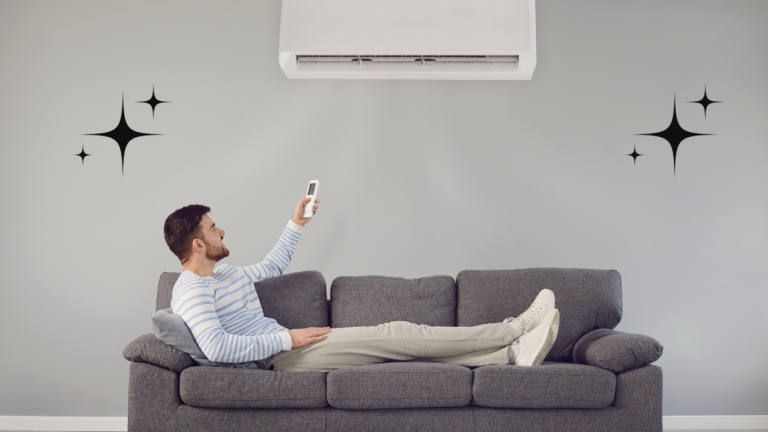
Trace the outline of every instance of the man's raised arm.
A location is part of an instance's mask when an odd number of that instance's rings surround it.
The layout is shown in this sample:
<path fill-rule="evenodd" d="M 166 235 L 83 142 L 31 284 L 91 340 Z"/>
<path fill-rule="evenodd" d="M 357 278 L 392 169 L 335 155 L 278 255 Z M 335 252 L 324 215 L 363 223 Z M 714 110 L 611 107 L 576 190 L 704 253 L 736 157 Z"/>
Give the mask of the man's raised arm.
<path fill-rule="evenodd" d="M 282 275 L 290 264 L 294 252 L 302 235 L 304 229 L 304 225 L 312 219 L 310 218 L 303 218 L 303 212 L 304 206 L 311 198 L 303 198 L 296 206 L 293 217 L 291 218 L 276 244 L 261 263 L 243 267 L 245 273 L 254 283 L 264 279 Z M 317 205 L 314 205 L 313 213 L 317 212 Z M 315 201 L 319 204 L 319 199 Z"/>

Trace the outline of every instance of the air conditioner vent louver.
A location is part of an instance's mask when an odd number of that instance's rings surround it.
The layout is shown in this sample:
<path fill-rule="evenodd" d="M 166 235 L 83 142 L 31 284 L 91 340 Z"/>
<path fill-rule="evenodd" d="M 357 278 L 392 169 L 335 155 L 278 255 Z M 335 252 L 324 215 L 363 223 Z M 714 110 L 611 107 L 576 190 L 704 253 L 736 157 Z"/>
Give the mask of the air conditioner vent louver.
<path fill-rule="evenodd" d="M 454 60 L 463 61 L 509 61 L 518 62 L 518 56 L 503 56 L 481 55 L 381 55 L 371 55 L 359 54 L 357 55 L 297 55 L 297 61 L 346 61 L 362 59 L 363 60 L 390 61 L 402 61 L 439 60 L 450 61 Z"/>
<path fill-rule="evenodd" d="M 297 71 L 343 71 L 374 72 L 389 71 L 396 72 L 400 71 L 417 72 L 421 71 L 430 72 L 441 70 L 448 71 L 471 71 L 475 70 L 516 71 L 518 64 L 518 56 L 450 55 L 297 55 Z"/>

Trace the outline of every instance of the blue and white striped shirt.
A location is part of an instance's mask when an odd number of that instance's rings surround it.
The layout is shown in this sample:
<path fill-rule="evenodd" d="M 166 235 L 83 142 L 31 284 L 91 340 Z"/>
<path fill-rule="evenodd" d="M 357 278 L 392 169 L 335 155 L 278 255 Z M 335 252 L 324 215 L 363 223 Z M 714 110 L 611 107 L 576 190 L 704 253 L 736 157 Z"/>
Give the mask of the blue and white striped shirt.
<path fill-rule="evenodd" d="M 237 267 L 225 264 L 213 268 L 213 276 L 202 277 L 191 271 L 182 272 L 173 288 L 171 306 L 174 313 L 180 315 L 190 329 L 195 340 L 206 357 L 213 362 L 239 363 L 264 359 L 283 350 L 291 350 L 292 342 L 288 329 L 278 324 L 274 319 L 265 317 L 253 284 L 261 280 L 282 275 L 290 263 L 303 231 L 302 227 L 290 220 L 277 243 L 261 263 L 245 267 Z"/>

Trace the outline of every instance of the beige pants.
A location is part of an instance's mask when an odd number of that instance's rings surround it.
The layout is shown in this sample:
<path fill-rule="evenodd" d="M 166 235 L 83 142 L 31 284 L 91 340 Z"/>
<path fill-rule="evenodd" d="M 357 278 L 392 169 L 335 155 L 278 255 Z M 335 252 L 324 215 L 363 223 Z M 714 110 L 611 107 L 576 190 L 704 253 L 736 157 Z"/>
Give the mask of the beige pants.
<path fill-rule="evenodd" d="M 326 339 L 287 351 L 282 351 L 258 362 L 261 368 L 282 371 L 331 371 L 342 367 L 368 365 L 391 360 L 447 363 L 472 367 L 488 365 L 499 365 L 508 364 L 507 348 L 515 339 L 515 335 L 508 324 L 504 323 L 485 324 L 472 327 L 443 327 L 419 325 L 404 321 L 397 321 L 368 327 L 332 328 Z"/>

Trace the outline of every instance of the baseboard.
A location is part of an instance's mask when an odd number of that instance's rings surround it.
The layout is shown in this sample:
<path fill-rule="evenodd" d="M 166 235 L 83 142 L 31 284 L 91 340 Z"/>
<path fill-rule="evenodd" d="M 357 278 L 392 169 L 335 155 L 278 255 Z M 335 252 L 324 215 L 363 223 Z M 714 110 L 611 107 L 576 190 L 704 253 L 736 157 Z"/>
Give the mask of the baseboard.
<path fill-rule="evenodd" d="M 732 416 L 663 416 L 663 431 L 690 430 L 768 430 L 768 416 L 757 415 L 751 416 L 745 416 L 736 415 Z"/>
<path fill-rule="evenodd" d="M 127 431 L 127 417 L 92 417 L 0 416 L 0 431 L 45 431 L 120 432 Z M 768 430 L 768 416 L 663 416 L 663 426 L 665 431 L 686 430 Z"/>
<path fill-rule="evenodd" d="M 0 431 L 87 431 L 110 432 L 122 432 L 127 431 L 127 417 L 60 417 L 38 416 L 0 416 Z"/>

